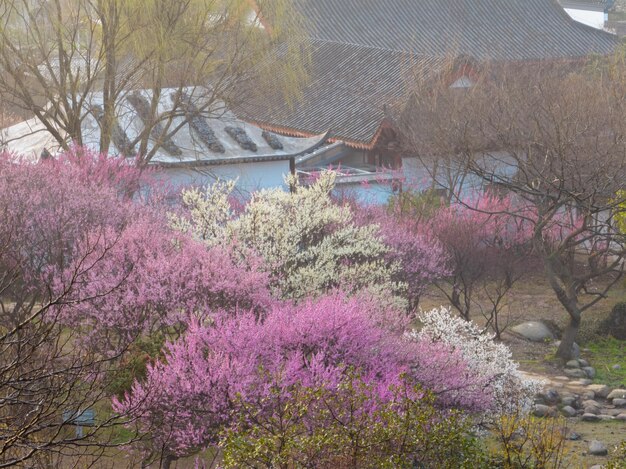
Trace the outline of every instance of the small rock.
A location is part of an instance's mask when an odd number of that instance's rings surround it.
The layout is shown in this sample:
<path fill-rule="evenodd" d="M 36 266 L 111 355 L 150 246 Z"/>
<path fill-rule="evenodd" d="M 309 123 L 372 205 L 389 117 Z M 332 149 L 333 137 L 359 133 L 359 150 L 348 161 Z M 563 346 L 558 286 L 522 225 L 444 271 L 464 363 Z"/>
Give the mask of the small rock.
<path fill-rule="evenodd" d="M 609 393 L 606 398 L 609 400 L 616 399 L 626 399 L 626 389 L 615 389 Z"/>
<path fill-rule="evenodd" d="M 532 321 L 523 323 L 511 328 L 511 331 L 533 342 L 543 342 L 546 340 L 550 340 L 554 339 L 554 336 L 548 327 L 543 323 L 539 321 Z"/>
<path fill-rule="evenodd" d="M 575 368 L 571 369 L 565 369 L 564 372 L 566 375 L 572 378 L 584 378 L 588 377 L 584 370 L 578 368 Z"/>
<path fill-rule="evenodd" d="M 581 367 L 585 367 L 590 366 L 588 361 L 584 359 L 579 359 L 577 360 L 580 366 Z"/>
<path fill-rule="evenodd" d="M 622 407 L 626 407 L 626 399 L 615 398 L 612 400 L 612 404 L 616 407 L 620 408 Z"/>
<path fill-rule="evenodd" d="M 607 446 L 603 443 L 597 440 L 592 440 L 589 445 L 589 454 L 599 456 L 604 456 L 608 454 L 608 450 Z"/>
<path fill-rule="evenodd" d="M 599 384 L 593 384 L 595 385 L 590 385 L 589 384 L 588 389 L 594 392 L 597 397 L 607 398 L 607 397 L 611 391 L 609 387 L 605 385 Z M 618 397 L 620 396 L 615 396 Z"/>
<path fill-rule="evenodd" d="M 584 400 L 591 400 L 595 399 L 595 394 L 594 392 L 589 390 L 590 391 L 586 391 L 581 394 L 581 398 Z"/>
<path fill-rule="evenodd" d="M 594 422 L 601 420 L 599 416 L 592 413 L 584 413 L 581 418 L 583 421 Z"/>
<path fill-rule="evenodd" d="M 594 465 L 589 468 L 590 469 L 605 469 L 604 466 L 600 465 Z"/>
<path fill-rule="evenodd" d="M 559 403 L 560 401 L 560 397 L 558 392 L 554 389 L 549 389 L 549 390 L 539 393 L 538 397 L 546 404 L 549 405 L 554 405 Z"/>
<path fill-rule="evenodd" d="M 579 386 L 586 386 L 591 385 L 593 381 L 589 379 L 585 378 L 575 381 L 571 382 L 570 385 Z"/>
<path fill-rule="evenodd" d="M 599 415 L 601 410 L 599 407 L 583 407 L 585 415 L 586 414 L 590 414 Z"/>
<path fill-rule="evenodd" d="M 593 400 L 584 400 L 583 402 L 582 400 L 581 406 L 584 408 L 590 407 L 601 408 L 601 406 L 597 401 Z"/>
<path fill-rule="evenodd" d="M 575 409 L 569 406 L 566 406 L 561 409 L 561 413 L 566 417 L 575 417 L 577 413 Z"/>
<path fill-rule="evenodd" d="M 597 416 L 603 421 L 610 421 L 615 420 L 615 417 L 611 415 L 605 414 L 601 414 Z"/>
<path fill-rule="evenodd" d="M 550 416 L 554 414 L 554 410 L 550 407 L 545 405 L 539 404 L 534 405 L 533 414 L 534 415 L 538 417 L 543 417 Z"/>
<path fill-rule="evenodd" d="M 612 369 L 613 370 L 618 371 L 622 369 L 622 367 L 618 364 L 616 364 L 611 367 Z"/>
<path fill-rule="evenodd" d="M 588 366 L 584 367 L 582 369 L 586 374 L 588 378 L 592 379 L 595 377 L 596 373 L 596 372 L 595 368 Z"/>
<path fill-rule="evenodd" d="M 569 360 L 565 365 L 566 368 L 580 368 L 581 366 L 578 360 Z"/>
<path fill-rule="evenodd" d="M 561 401 L 564 406 L 568 406 L 576 408 L 577 406 L 577 399 L 574 397 L 572 396 L 562 397 Z"/>
<path fill-rule="evenodd" d="M 623 413 L 616 416 L 617 421 L 618 420 L 622 421 L 626 421 L 626 413 Z"/>
<path fill-rule="evenodd" d="M 581 439 L 582 437 L 581 435 L 575 432 L 569 432 L 566 437 L 567 440 L 573 441 L 577 441 Z"/>
<path fill-rule="evenodd" d="M 576 359 L 578 359 L 580 356 L 581 350 L 578 344 L 576 343 L 574 343 L 572 349 L 572 357 Z M 561 341 L 555 341 L 554 344 L 557 348 L 560 346 Z M 587 352 L 590 350 L 586 350 Z"/>

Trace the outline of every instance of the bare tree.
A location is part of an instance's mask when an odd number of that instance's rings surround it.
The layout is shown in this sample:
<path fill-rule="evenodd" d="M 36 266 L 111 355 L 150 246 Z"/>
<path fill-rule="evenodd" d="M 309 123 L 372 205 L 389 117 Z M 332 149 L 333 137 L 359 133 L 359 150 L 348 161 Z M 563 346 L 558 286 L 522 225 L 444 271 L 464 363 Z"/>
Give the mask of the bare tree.
<path fill-rule="evenodd" d="M 397 121 L 408 151 L 418 155 L 443 155 L 442 161 L 450 161 L 486 186 L 497 187 L 514 195 L 517 201 L 516 208 L 507 212 L 530 225 L 534 252 L 541 258 L 548 281 L 569 318 L 557 355 L 565 361 L 571 357 L 583 313 L 607 296 L 608 291 L 622 276 L 626 251 L 623 236 L 615 222 L 615 215 L 624 201 L 620 191 L 626 183 L 626 78 L 623 56 L 610 59 L 571 63 L 555 63 L 482 66 L 471 88 L 455 91 L 436 83 L 428 92 L 413 96 Z M 442 178 L 436 181 L 445 187 L 446 181 Z"/>
<path fill-rule="evenodd" d="M 3 78 L 0 88 L 0 98 L 30 113 L 40 120 L 62 148 L 67 149 L 71 143 L 84 144 L 83 121 L 91 112 L 101 128 L 99 150 L 107 153 L 114 142 L 120 152 L 139 155 L 140 164 L 147 164 L 160 148 L 177 153 L 169 143 L 172 136 L 197 116 L 219 116 L 226 104 L 246 99 L 242 92 L 243 84 L 252 81 L 260 85 L 246 88 L 261 91 L 262 76 L 273 73 L 277 67 L 289 67 L 288 83 L 271 83 L 290 94 L 301 80 L 304 71 L 297 41 L 285 39 L 293 38 L 300 22 L 287 0 L 249 2 L 245 0 L 36 0 L 0 0 L 0 72 Z M 121 103 L 136 89 L 148 89 L 149 93 L 133 103 L 143 123 L 143 129 L 130 139 L 118 123 Z M 284 57 L 268 66 L 261 66 L 277 42 L 288 43 Z M 171 88 L 172 106 L 165 112 L 158 108 L 165 88 Z M 92 99 L 95 92 L 101 96 L 95 106 Z M 188 104 L 193 99 L 193 114 Z"/>

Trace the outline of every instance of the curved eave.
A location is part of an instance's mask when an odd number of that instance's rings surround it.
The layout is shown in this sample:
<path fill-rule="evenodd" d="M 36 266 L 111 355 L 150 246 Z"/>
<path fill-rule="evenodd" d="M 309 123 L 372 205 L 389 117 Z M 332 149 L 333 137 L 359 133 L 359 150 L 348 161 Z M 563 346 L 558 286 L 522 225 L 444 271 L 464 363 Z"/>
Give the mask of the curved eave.
<path fill-rule="evenodd" d="M 298 152 L 287 154 L 256 155 L 248 156 L 225 158 L 203 159 L 195 160 L 164 162 L 154 162 L 149 165 L 157 168 L 191 168 L 235 164 L 242 164 L 263 162 L 280 161 L 289 160 L 314 151 L 323 145 L 328 139 L 329 131 L 322 134 L 310 135 L 309 138 L 317 137 L 315 142 L 305 149 Z"/>
<path fill-rule="evenodd" d="M 314 137 L 317 133 L 300 129 L 269 124 L 270 123 L 249 119 L 242 119 L 247 122 L 262 128 L 262 129 L 287 136 L 309 138 Z M 380 124 L 374 136 L 370 142 L 357 141 L 339 136 L 331 136 L 333 131 L 329 130 L 324 134 L 327 135 L 326 141 L 333 143 L 336 142 L 342 142 L 350 147 L 366 150 L 372 150 L 375 146 L 384 126 Z"/>

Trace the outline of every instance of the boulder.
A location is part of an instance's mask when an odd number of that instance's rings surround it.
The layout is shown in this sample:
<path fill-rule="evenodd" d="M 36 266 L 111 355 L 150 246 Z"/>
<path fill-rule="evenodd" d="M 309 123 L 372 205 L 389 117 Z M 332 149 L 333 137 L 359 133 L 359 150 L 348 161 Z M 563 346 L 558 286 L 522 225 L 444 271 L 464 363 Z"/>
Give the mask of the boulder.
<path fill-rule="evenodd" d="M 561 409 L 561 411 L 562 415 L 566 417 L 574 417 L 577 415 L 577 411 L 573 408 L 569 406 L 566 406 Z"/>
<path fill-rule="evenodd" d="M 583 359 L 579 359 L 577 360 L 580 366 L 581 367 L 585 367 L 590 366 L 589 362 L 587 360 Z"/>
<path fill-rule="evenodd" d="M 626 399 L 626 389 L 614 389 L 614 390 L 609 393 L 608 393 L 606 398 L 609 400 L 616 399 Z"/>
<path fill-rule="evenodd" d="M 597 456 L 605 456 L 608 454 L 608 450 L 607 446 L 603 443 L 597 440 L 592 440 L 589 444 L 589 454 Z"/>
<path fill-rule="evenodd" d="M 616 416 L 617 421 L 618 420 L 622 421 L 626 421 L 626 413 L 623 413 Z"/>
<path fill-rule="evenodd" d="M 617 339 L 622 340 L 626 340 L 626 302 L 618 302 L 613 308 L 609 317 L 604 322 L 601 327 L 602 329 L 610 334 Z"/>
<path fill-rule="evenodd" d="M 519 335 L 528 340 L 535 342 L 543 342 L 547 340 L 553 340 L 554 336 L 549 327 L 541 321 L 530 321 L 518 325 L 511 328 L 511 331 Z"/>
<path fill-rule="evenodd" d="M 580 368 L 581 366 L 578 360 L 569 360 L 565 365 L 566 368 Z"/>

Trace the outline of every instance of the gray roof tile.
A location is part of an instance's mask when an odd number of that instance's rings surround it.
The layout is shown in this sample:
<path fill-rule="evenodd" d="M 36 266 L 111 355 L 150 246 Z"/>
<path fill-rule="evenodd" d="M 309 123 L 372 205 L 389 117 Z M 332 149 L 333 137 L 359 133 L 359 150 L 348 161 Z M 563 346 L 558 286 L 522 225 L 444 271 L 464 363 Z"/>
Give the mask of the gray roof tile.
<path fill-rule="evenodd" d="M 311 67 L 310 80 L 304 88 L 301 98 L 291 106 L 286 104 L 278 94 L 274 97 L 266 95 L 255 104 L 249 102 L 236 112 L 243 118 L 268 128 L 286 133 L 311 135 L 329 131 L 332 138 L 345 141 L 358 146 L 369 146 L 376 135 L 385 116 L 385 106 L 393 104 L 404 95 L 407 75 L 417 68 L 433 73 L 441 69 L 447 59 L 424 56 L 416 56 L 397 51 L 324 41 L 311 41 L 310 46 Z"/>
<path fill-rule="evenodd" d="M 310 81 L 303 91 L 302 99 L 290 106 L 279 96 L 265 96 L 257 102 L 248 103 L 236 111 L 241 117 L 275 131 L 293 135 L 314 135 L 330 130 L 332 137 L 356 146 L 371 147 L 385 118 L 384 106 L 393 104 L 404 95 L 407 71 L 415 64 L 436 74 L 449 58 L 462 57 L 478 61 L 537 61 L 549 59 L 573 59 L 593 54 L 609 54 L 618 43 L 617 37 L 581 24 L 571 19 L 555 0 L 294 0 L 307 20 L 311 60 Z"/>
<path fill-rule="evenodd" d="M 585 26 L 571 19 L 555 0 L 300 0 L 296 0 L 298 7 L 308 21 L 311 36 L 318 39 L 371 46 L 429 55 L 464 55 L 480 60 L 534 60 L 581 57 L 591 54 L 609 54 L 617 44 L 617 39 L 614 35 Z"/>

